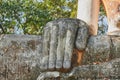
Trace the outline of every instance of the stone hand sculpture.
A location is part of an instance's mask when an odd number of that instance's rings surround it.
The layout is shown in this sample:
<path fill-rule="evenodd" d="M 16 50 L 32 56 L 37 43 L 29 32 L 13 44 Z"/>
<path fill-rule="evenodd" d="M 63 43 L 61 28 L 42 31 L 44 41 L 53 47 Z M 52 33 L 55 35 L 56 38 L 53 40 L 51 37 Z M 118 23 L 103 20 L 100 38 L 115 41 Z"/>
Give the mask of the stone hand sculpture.
<path fill-rule="evenodd" d="M 75 67 L 72 65 L 76 63 L 80 63 L 81 59 L 81 54 L 83 54 L 85 50 L 86 42 L 88 38 L 88 27 L 90 35 L 97 35 L 98 26 L 97 28 L 97 26 L 99 9 L 100 7 L 100 2 L 102 1 L 103 5 L 104 4 L 108 19 L 109 26 L 108 30 L 108 34 L 111 35 L 118 35 L 119 33 L 119 25 L 120 19 L 119 21 L 120 12 L 119 7 L 120 1 L 118 0 L 84 0 L 79 0 L 78 3 L 78 14 L 77 18 L 82 19 L 80 20 L 76 19 L 60 19 L 53 21 L 49 22 L 44 29 L 43 42 L 43 49 L 42 54 L 43 52 L 43 59 L 39 62 L 41 62 L 41 69 L 46 69 L 44 70 L 50 69 L 54 69 L 52 70 L 59 69 L 67 69 L 71 67 L 71 66 Z M 76 55 L 77 53 L 77 57 L 75 58 L 74 52 Z M 85 21 L 86 23 L 82 22 Z M 87 25 L 88 23 L 89 27 Z"/>
<path fill-rule="evenodd" d="M 53 21 L 50 22 L 46 24 L 45 28 L 44 26 L 43 43 L 43 49 L 42 51 L 43 57 L 41 61 L 41 65 L 40 68 L 44 70 L 51 70 L 68 69 L 72 67 L 72 61 L 70 60 L 75 60 L 73 54 L 74 53 L 78 54 L 80 56 L 82 56 L 78 53 L 83 53 L 86 46 L 86 43 L 89 35 L 88 34 L 88 25 L 84 22 L 80 20 L 76 19 L 64 18 L 65 19 L 60 19 Z M 80 62 L 80 58 L 77 56 L 77 61 Z M 80 50 L 76 52 L 74 50 Z M 73 64 L 75 64 L 74 61 Z"/>

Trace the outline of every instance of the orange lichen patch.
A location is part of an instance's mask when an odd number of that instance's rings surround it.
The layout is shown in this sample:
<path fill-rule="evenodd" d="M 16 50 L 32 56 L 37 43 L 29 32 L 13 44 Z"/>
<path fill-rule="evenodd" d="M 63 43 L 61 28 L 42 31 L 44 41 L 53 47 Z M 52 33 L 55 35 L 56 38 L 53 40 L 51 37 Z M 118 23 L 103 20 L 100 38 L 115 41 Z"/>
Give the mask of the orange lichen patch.
<path fill-rule="evenodd" d="M 77 63 L 80 64 L 82 59 L 82 56 L 84 52 L 82 51 L 76 50 L 78 56 Z"/>
<path fill-rule="evenodd" d="M 56 70 L 60 72 L 67 73 L 71 71 L 72 69 L 72 67 L 68 69 L 63 68 L 52 70 L 55 71 L 56 71 Z"/>
<path fill-rule="evenodd" d="M 74 49 L 73 53 L 72 62 L 72 67 L 77 66 L 79 66 L 81 64 L 83 53 L 84 55 L 84 51 L 81 51 L 77 49 Z"/>

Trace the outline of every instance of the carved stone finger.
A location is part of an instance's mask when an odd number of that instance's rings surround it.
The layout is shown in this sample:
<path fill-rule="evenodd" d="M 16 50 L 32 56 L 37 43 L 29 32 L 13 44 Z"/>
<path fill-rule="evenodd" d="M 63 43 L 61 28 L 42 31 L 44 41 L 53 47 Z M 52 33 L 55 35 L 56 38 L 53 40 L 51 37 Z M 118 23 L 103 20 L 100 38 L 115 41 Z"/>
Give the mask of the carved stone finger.
<path fill-rule="evenodd" d="M 51 37 L 50 42 L 50 46 L 49 59 L 49 69 L 51 69 L 55 68 L 56 60 L 57 46 L 58 39 L 57 41 L 58 37 L 57 39 L 58 35 L 58 27 L 56 23 L 52 22 L 51 23 L 50 25 L 51 29 L 51 35 L 50 33 Z"/>
<path fill-rule="evenodd" d="M 79 28 L 78 28 L 76 36 L 75 47 L 79 50 L 85 50 L 87 44 L 88 36 L 89 38 L 88 25 L 86 23 L 80 20 L 79 19 L 78 25 L 79 23 Z"/>
<path fill-rule="evenodd" d="M 44 29 L 43 40 L 43 47 L 42 54 L 43 52 L 43 57 L 41 61 L 41 65 L 40 68 L 43 69 L 47 69 L 48 67 L 48 59 L 49 53 L 49 49 L 50 35 L 50 27 L 47 25 L 49 25 L 48 23 Z"/>
<path fill-rule="evenodd" d="M 78 26 L 74 23 L 76 22 L 74 22 L 70 20 L 69 19 L 68 24 L 69 22 L 68 27 L 66 35 L 66 39 L 65 48 L 64 60 L 63 64 L 63 68 L 70 68 L 71 66 L 71 62 L 72 56 L 74 45 L 75 37 L 77 29 Z"/>
<path fill-rule="evenodd" d="M 58 22 L 59 27 L 59 31 L 58 34 L 59 32 L 58 39 L 58 43 L 57 50 L 57 54 L 56 67 L 57 69 L 62 68 L 63 64 L 64 55 L 64 51 L 66 39 L 66 34 L 65 36 L 66 32 L 67 26 L 66 22 L 61 20 L 61 21 Z"/>

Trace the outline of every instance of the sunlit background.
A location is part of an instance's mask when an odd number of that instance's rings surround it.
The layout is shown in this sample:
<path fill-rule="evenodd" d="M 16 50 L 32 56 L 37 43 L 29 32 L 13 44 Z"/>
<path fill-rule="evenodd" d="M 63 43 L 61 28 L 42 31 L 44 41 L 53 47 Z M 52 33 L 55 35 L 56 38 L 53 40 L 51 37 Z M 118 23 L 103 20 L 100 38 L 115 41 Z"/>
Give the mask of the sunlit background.
<path fill-rule="evenodd" d="M 0 0 L 0 24 L 2 25 L 5 32 L 5 34 L 34 34 L 38 35 L 42 34 L 43 28 L 48 21 L 54 20 L 58 18 L 76 18 L 77 12 L 77 0 Z M 98 34 L 106 34 L 108 25 L 107 24 L 107 20 L 103 6 L 101 5 L 99 17 L 99 23 L 98 21 L 99 29 Z M 1 29 L 0 32 L 1 33 L 3 33 Z"/>

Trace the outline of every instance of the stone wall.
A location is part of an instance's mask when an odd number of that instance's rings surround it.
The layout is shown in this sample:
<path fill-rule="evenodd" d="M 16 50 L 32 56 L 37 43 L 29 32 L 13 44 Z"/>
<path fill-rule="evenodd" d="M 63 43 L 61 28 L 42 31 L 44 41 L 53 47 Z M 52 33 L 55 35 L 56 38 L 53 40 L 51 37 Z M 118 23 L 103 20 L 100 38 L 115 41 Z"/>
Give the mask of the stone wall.
<path fill-rule="evenodd" d="M 39 63 L 42 56 L 41 54 L 42 46 L 41 42 L 42 40 L 41 36 L 27 35 L 1 35 L 0 44 L 0 80 L 35 80 L 40 73 L 39 68 Z"/>

